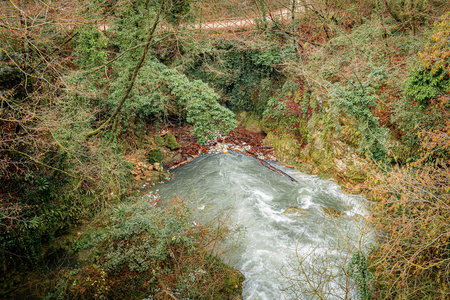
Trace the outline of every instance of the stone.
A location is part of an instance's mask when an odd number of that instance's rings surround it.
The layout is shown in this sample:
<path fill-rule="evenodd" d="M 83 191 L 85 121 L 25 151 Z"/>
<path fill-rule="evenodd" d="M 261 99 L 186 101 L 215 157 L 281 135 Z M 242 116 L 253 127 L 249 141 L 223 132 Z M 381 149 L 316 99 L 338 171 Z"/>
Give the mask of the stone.
<path fill-rule="evenodd" d="M 327 153 L 325 150 L 321 150 L 316 148 L 312 148 L 310 152 L 310 157 L 313 162 L 316 163 L 317 166 L 319 166 L 324 163 L 327 159 Z"/>
<path fill-rule="evenodd" d="M 351 180 L 355 182 L 361 183 L 365 181 L 367 177 L 367 173 L 365 169 L 365 162 L 360 158 L 356 155 L 349 155 L 344 158 L 340 159 L 335 158 L 333 161 L 334 165 L 334 169 L 337 175 L 342 178 Z"/>
<path fill-rule="evenodd" d="M 339 158 L 344 157 L 345 153 L 348 152 L 348 148 L 346 144 L 338 140 L 334 140 L 331 144 L 333 152 L 334 157 Z"/>
<path fill-rule="evenodd" d="M 336 158 L 332 161 L 334 162 L 335 170 L 340 173 L 342 173 L 346 171 L 347 170 L 347 166 L 345 162 L 341 159 Z"/>
<path fill-rule="evenodd" d="M 152 171 L 150 170 L 147 170 L 143 171 L 144 178 L 145 177 L 147 177 L 152 175 Z"/>
<path fill-rule="evenodd" d="M 263 133 L 264 131 L 258 120 L 252 119 L 253 118 L 248 118 L 245 122 L 244 124 L 244 128 L 249 131 L 251 132 L 258 133 Z"/>
<path fill-rule="evenodd" d="M 282 135 L 278 135 L 272 132 L 270 132 L 263 141 L 264 146 L 273 146 L 276 157 L 278 161 L 285 162 L 296 162 L 300 153 L 301 146 L 298 140 L 292 136 L 284 134 Z"/>
<path fill-rule="evenodd" d="M 317 149 L 321 150 L 325 150 L 324 144 L 322 139 L 321 139 L 319 135 L 318 137 L 314 139 L 314 148 Z"/>
<path fill-rule="evenodd" d="M 308 214 L 309 212 L 308 210 L 294 206 L 292 206 L 288 208 L 282 213 L 289 215 L 301 215 Z"/>
<path fill-rule="evenodd" d="M 171 150 L 176 150 L 180 148 L 180 146 L 176 140 L 176 139 L 174 135 L 170 133 L 167 133 L 164 138 L 165 146 Z"/>
<path fill-rule="evenodd" d="M 345 213 L 341 211 L 332 208 L 321 206 L 320 205 L 321 210 L 325 213 L 325 215 L 332 217 L 340 217 L 344 215 L 345 215 Z"/>
<path fill-rule="evenodd" d="M 269 132 L 266 137 L 265 137 L 263 141 L 263 145 L 269 147 L 273 147 L 273 143 L 275 139 L 275 136 L 273 132 Z"/>
<path fill-rule="evenodd" d="M 365 170 L 361 168 L 360 168 L 356 165 L 351 165 L 348 169 L 345 174 L 346 177 L 354 181 L 359 183 L 363 183 L 367 178 L 367 174 Z"/>
<path fill-rule="evenodd" d="M 153 149 L 149 151 L 148 150 L 147 156 L 146 154 L 149 163 L 151 164 L 159 162 L 163 160 L 164 159 L 163 152 L 159 149 Z"/>
<path fill-rule="evenodd" d="M 156 145 L 156 146 L 160 147 L 164 145 L 164 140 L 161 136 L 157 135 L 156 137 L 155 135 L 154 141 Z"/>
<path fill-rule="evenodd" d="M 162 161 L 162 165 L 167 166 L 179 159 L 181 158 L 181 154 L 177 152 L 169 152 L 164 158 Z"/>
<path fill-rule="evenodd" d="M 163 172 L 163 166 L 159 163 L 154 163 L 153 166 L 154 166 L 154 170 L 161 172 Z"/>

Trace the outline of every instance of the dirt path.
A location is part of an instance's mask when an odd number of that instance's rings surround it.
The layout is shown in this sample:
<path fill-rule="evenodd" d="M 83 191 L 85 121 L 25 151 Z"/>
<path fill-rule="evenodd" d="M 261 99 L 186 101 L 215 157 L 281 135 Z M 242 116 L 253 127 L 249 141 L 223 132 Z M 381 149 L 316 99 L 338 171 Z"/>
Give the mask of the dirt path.
<path fill-rule="evenodd" d="M 256 26 L 257 23 L 256 20 L 261 18 L 260 16 L 256 16 L 251 18 L 230 18 L 228 19 L 194 24 L 180 25 L 180 27 L 193 30 L 208 30 L 227 29 L 231 29 L 250 28 Z M 281 22 L 289 21 L 292 17 L 292 11 L 288 9 L 284 9 L 268 13 L 265 17 L 270 22 L 276 21 Z M 305 12 L 305 7 L 301 5 L 299 0 L 297 0 L 297 7 L 295 13 Z M 101 31 L 105 31 L 110 29 L 109 24 L 99 24 L 97 28 Z M 169 26 L 162 25 L 161 28 L 166 30 L 170 30 Z"/>
<path fill-rule="evenodd" d="M 228 19 L 202 23 L 191 25 L 186 26 L 186 28 L 197 30 L 203 30 L 226 29 L 232 29 L 245 28 L 252 27 L 256 25 L 256 19 L 261 17 L 256 16 L 251 18 L 232 18 Z M 290 20 L 292 17 L 292 11 L 288 9 L 283 9 L 266 14 L 266 19 L 270 22 L 277 21 L 281 21 L 281 22 Z M 303 6 L 300 6 L 300 2 L 297 2 L 297 8 L 295 13 L 304 12 L 305 10 Z"/>

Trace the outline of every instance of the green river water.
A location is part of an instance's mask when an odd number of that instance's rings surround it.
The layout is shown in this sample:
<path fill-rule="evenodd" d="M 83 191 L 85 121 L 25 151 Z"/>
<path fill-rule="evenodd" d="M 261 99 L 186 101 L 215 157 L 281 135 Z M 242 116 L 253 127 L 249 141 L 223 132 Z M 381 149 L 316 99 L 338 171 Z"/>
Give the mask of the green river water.
<path fill-rule="evenodd" d="M 358 250 L 364 250 L 373 239 L 373 235 L 367 227 L 364 218 L 367 214 L 367 203 L 361 196 L 344 194 L 336 183 L 306 174 L 272 163 L 278 168 L 296 179 L 297 183 L 261 165 L 256 159 L 236 153 L 201 156 L 173 171 L 174 177 L 172 181 L 154 188 L 161 196 L 161 205 L 176 196 L 185 199 L 193 211 L 194 221 L 215 226 L 222 221 L 238 232 L 230 238 L 223 241 L 218 252 L 225 262 L 240 270 L 245 276 L 243 299 L 317 299 L 319 294 L 325 299 L 359 299 L 352 278 L 345 271 L 353 253 Z"/>

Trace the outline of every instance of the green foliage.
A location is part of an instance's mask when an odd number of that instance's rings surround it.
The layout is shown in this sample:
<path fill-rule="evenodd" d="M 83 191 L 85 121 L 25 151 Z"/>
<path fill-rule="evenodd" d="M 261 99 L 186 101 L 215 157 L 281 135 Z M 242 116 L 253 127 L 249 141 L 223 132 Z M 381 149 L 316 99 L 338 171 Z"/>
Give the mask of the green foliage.
<path fill-rule="evenodd" d="M 156 163 L 161 163 L 162 159 L 163 161 L 164 156 L 161 150 L 159 149 L 152 149 L 154 150 L 150 150 L 147 155 L 147 160 L 148 158 L 149 163 L 153 164 Z"/>
<path fill-rule="evenodd" d="M 358 129 L 362 134 L 361 146 L 360 150 L 367 153 L 371 154 L 374 159 L 381 159 L 386 155 L 386 150 L 384 146 L 387 133 L 387 129 L 380 127 L 378 120 L 378 118 L 373 115 L 371 110 L 374 106 L 378 97 L 372 81 L 369 80 L 364 82 L 356 81 L 350 81 L 348 86 L 343 86 L 338 83 L 331 85 L 329 94 L 333 100 L 332 106 L 336 115 L 339 115 L 341 111 L 354 117 L 359 122 Z"/>
<path fill-rule="evenodd" d="M 165 13 L 165 19 L 170 23 L 173 25 L 178 25 L 182 22 L 185 22 L 194 18 L 194 15 L 190 13 L 192 9 L 192 0 L 171 0 L 171 4 L 168 8 Z"/>
<path fill-rule="evenodd" d="M 199 53 L 189 53 L 189 57 L 193 57 L 191 63 L 186 66 L 185 72 L 188 76 L 202 80 L 210 84 L 223 95 L 223 99 L 229 108 L 236 112 L 244 111 L 248 111 L 261 117 L 268 99 L 279 90 L 278 83 L 283 79 L 283 75 L 275 68 L 283 60 L 279 49 L 277 45 L 267 42 L 261 42 L 257 44 L 247 43 L 241 41 L 220 39 L 214 42 L 214 44 L 199 50 Z"/>
<path fill-rule="evenodd" d="M 346 125 L 341 127 L 340 136 L 344 142 L 353 147 L 358 148 L 360 145 L 362 138 L 362 133 L 356 128 L 352 126 L 348 126 Z"/>
<path fill-rule="evenodd" d="M 347 267 L 347 271 L 350 275 L 355 281 L 358 289 L 359 295 L 362 300 L 368 300 L 372 299 L 372 293 L 370 283 L 374 276 L 368 269 L 367 259 L 363 252 L 357 250 L 353 255 Z"/>
<path fill-rule="evenodd" d="M 236 127 L 237 123 L 232 112 L 218 103 L 218 95 L 214 93 L 214 91 L 206 86 L 203 82 L 197 80 L 192 82 L 189 86 L 185 85 L 172 85 L 172 94 L 174 94 L 187 104 L 187 122 L 194 124 L 193 133 L 198 139 L 197 143 L 202 144 L 211 139 L 218 133 L 222 135 L 227 135 L 229 131 Z"/>
<path fill-rule="evenodd" d="M 427 107 L 430 103 L 430 99 L 436 98 L 445 94 L 450 87 L 450 76 L 442 68 L 433 73 L 428 69 L 419 69 L 411 75 L 408 79 L 405 91 L 405 94 L 415 100 L 419 104 L 419 108 L 423 109 Z"/>
<path fill-rule="evenodd" d="M 203 143 L 214 135 L 216 131 L 224 134 L 236 126 L 232 113 L 217 103 L 219 97 L 206 85 L 199 81 L 190 82 L 187 77 L 153 59 L 144 62 L 129 94 L 130 78 L 136 67 L 137 59 L 141 56 L 143 43 L 147 41 L 147 34 L 159 20 L 159 13 L 170 22 L 177 23 L 189 11 L 191 1 L 138 1 L 133 3 L 123 2 L 117 4 L 114 9 L 116 15 L 112 29 L 115 35 L 109 35 L 109 45 L 124 52 L 121 54 L 115 53 L 116 58 L 112 67 L 112 80 L 103 80 L 103 74 L 97 74 L 97 79 L 83 78 L 79 87 L 87 86 L 89 89 L 102 90 L 109 94 L 107 111 L 113 112 L 126 94 L 128 96 L 121 110 L 123 114 L 122 121 L 126 128 L 135 126 L 127 122 L 136 123 L 151 121 L 159 122 L 170 115 L 185 116 L 186 120 L 194 125 L 193 133 L 198 137 L 199 143 Z M 83 34 L 80 39 L 78 50 L 79 56 L 84 58 L 82 66 L 98 60 L 93 56 L 92 45 L 95 40 L 103 47 L 104 37 L 93 34 Z M 89 33 L 89 29 L 84 30 Z"/>
<path fill-rule="evenodd" d="M 74 50 L 76 54 L 77 58 L 77 63 L 84 68 L 87 68 L 105 64 L 107 57 L 106 47 L 108 46 L 108 40 L 106 36 L 95 27 L 93 25 L 89 26 L 85 26 L 80 29 L 77 38 L 76 45 Z"/>
<path fill-rule="evenodd" d="M 406 84 L 405 93 L 406 97 L 396 104 L 394 120 L 400 124 L 400 128 L 406 132 L 402 139 L 406 145 L 412 148 L 418 148 L 420 140 L 418 133 L 423 130 L 429 130 L 436 129 L 441 130 L 444 125 L 442 119 L 446 114 L 445 110 L 449 108 L 447 103 L 438 99 L 447 99 L 450 88 L 449 64 L 448 39 L 450 36 L 450 14 L 446 14 L 435 24 L 431 41 L 425 47 L 424 51 L 419 54 L 419 67 L 409 75 Z M 443 105 L 436 105 L 437 102 Z"/>
<path fill-rule="evenodd" d="M 95 13 L 99 13 L 99 9 L 107 16 L 113 15 L 111 30 L 114 31 L 114 35 L 110 36 L 112 44 L 117 47 L 121 51 L 127 50 L 132 47 L 140 44 L 144 42 L 147 35 L 153 26 L 159 12 L 160 14 L 160 21 L 166 21 L 174 25 L 184 22 L 192 20 L 191 8 L 192 0 L 170 0 L 128 1 L 119 1 L 108 9 L 108 0 L 98 0 L 99 5 Z M 126 54 L 125 56 L 134 62 L 140 55 L 141 48 Z"/>
<path fill-rule="evenodd" d="M 1 213 L 0 249 L 5 253 L 9 253 L 8 259 L 3 260 L 2 270 L 23 264 L 36 266 L 41 264 L 51 252 L 44 251 L 57 237 L 66 232 L 81 219 L 92 216 L 106 205 L 123 195 L 129 183 L 129 167 L 118 152 L 117 145 L 107 143 L 101 139 L 86 144 L 84 136 L 90 129 L 90 123 L 92 116 L 89 111 L 89 101 L 76 95 L 64 94 L 64 100 L 40 108 L 39 130 L 46 133 L 47 138 L 40 140 L 40 147 L 44 154 L 38 158 L 41 163 L 30 169 L 23 178 L 13 177 L 2 181 L 3 187 L 16 196 L 11 207 L 4 206 Z M 24 161 L 19 155 L 16 159 Z M 45 169 L 41 166 L 53 166 Z M 25 152 L 29 149 L 19 149 Z"/>
<path fill-rule="evenodd" d="M 226 134 L 237 125 L 233 113 L 218 103 L 219 97 L 213 90 L 200 80 L 190 81 L 187 77 L 176 70 L 172 69 L 153 59 L 147 62 L 142 68 L 136 81 L 135 87 L 131 93 L 128 100 L 124 105 L 123 110 L 125 115 L 133 114 L 142 120 L 152 118 L 160 119 L 169 115 L 170 113 L 186 115 L 187 122 L 194 125 L 193 132 L 198 139 L 198 143 L 203 143 L 214 136 L 216 131 L 222 134 Z M 122 72 L 116 80 L 111 85 L 115 90 L 110 94 L 109 101 L 114 108 L 120 100 L 126 88 L 126 84 L 128 76 L 128 72 Z"/>
<path fill-rule="evenodd" d="M 77 249 L 89 249 L 94 254 L 84 267 L 67 273 L 46 299 L 81 299 L 104 298 L 112 299 L 135 298 L 143 298 L 160 294 L 164 289 L 179 298 L 202 299 L 227 299 L 232 294 L 241 292 L 242 275 L 228 268 L 216 258 L 202 249 L 214 234 L 201 227 L 192 225 L 190 212 L 187 206 L 181 203 L 164 210 L 152 206 L 146 199 L 140 199 L 131 204 L 120 204 L 111 213 L 109 223 L 103 234 L 87 235 Z"/>

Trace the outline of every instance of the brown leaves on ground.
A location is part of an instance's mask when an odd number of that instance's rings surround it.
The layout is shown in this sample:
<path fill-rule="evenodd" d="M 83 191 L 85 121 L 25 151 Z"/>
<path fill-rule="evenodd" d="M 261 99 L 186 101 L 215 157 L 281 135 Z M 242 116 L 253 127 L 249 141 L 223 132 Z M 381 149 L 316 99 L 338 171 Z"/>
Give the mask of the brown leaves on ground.
<path fill-rule="evenodd" d="M 185 161 L 190 158 L 197 156 L 202 153 L 207 153 L 210 148 L 215 146 L 217 142 L 208 143 L 207 145 L 198 145 L 196 137 L 194 137 L 190 131 L 192 128 L 191 124 L 182 127 L 172 126 L 166 126 L 160 131 L 163 133 L 171 132 L 176 138 L 181 147 L 178 151 L 181 155 L 181 158 L 170 164 L 169 167 L 177 165 Z M 265 134 L 261 133 L 250 132 L 243 127 L 239 126 L 233 130 L 220 142 L 237 146 L 247 145 L 251 146 L 251 150 L 250 155 L 257 152 L 266 155 L 273 155 L 273 148 L 262 145 L 262 142 L 265 137 Z"/>

